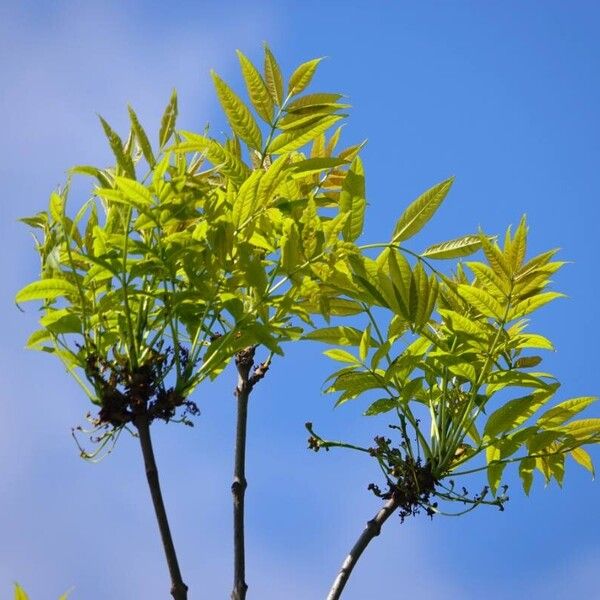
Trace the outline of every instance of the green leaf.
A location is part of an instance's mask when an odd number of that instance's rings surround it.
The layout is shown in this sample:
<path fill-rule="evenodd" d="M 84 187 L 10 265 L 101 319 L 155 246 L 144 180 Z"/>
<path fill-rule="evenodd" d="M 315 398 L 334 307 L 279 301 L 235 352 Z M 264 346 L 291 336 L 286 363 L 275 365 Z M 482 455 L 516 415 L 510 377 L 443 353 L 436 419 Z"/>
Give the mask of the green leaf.
<path fill-rule="evenodd" d="M 459 295 L 480 312 L 482 315 L 501 321 L 504 313 L 502 305 L 490 294 L 485 290 L 468 285 L 459 284 L 457 288 Z"/>
<path fill-rule="evenodd" d="M 317 93 L 315 94 L 309 94 L 301 97 L 291 102 L 286 106 L 286 110 L 288 113 L 297 111 L 301 111 L 309 108 L 320 107 L 324 107 L 337 104 L 338 100 L 342 98 L 342 94 L 328 93 Z"/>
<path fill-rule="evenodd" d="M 394 249 L 388 254 L 388 266 L 391 280 L 398 293 L 398 301 L 404 309 L 403 316 L 409 318 L 409 306 L 411 285 L 413 278 L 412 270 L 409 263 L 402 253 Z"/>
<path fill-rule="evenodd" d="M 28 339 L 25 347 L 31 349 L 40 349 L 39 346 L 44 342 L 52 339 L 52 335 L 48 330 L 44 329 L 40 329 L 32 333 Z"/>
<path fill-rule="evenodd" d="M 46 212 L 40 212 L 35 215 L 31 217 L 23 217 L 17 220 L 33 228 L 45 229 L 48 221 L 48 216 Z"/>
<path fill-rule="evenodd" d="M 512 340 L 517 343 L 514 347 L 518 349 L 531 348 L 544 349 L 553 351 L 554 349 L 552 342 L 545 337 L 538 334 L 518 334 Z"/>
<path fill-rule="evenodd" d="M 552 451 L 552 445 L 564 436 L 560 431 L 546 430 L 541 430 L 527 440 L 527 445 L 528 451 L 531 456 L 535 456 L 543 452 Z"/>
<path fill-rule="evenodd" d="M 70 333 L 82 333 L 82 324 L 81 320 L 77 315 L 63 311 L 54 311 L 58 313 L 64 313 L 58 315 L 58 318 L 50 312 L 40 319 L 40 323 L 50 331 L 56 335 Z M 49 315 L 53 318 L 48 319 Z"/>
<path fill-rule="evenodd" d="M 290 157 L 288 154 L 277 158 L 268 168 L 264 173 L 260 180 L 257 192 L 256 207 L 261 208 L 268 204 L 273 194 L 277 189 L 280 184 L 284 181 L 287 176 L 287 168 Z"/>
<path fill-rule="evenodd" d="M 332 345 L 359 346 L 363 332 L 353 327 L 347 326 L 337 326 L 317 329 L 303 335 L 302 339 L 324 342 Z M 372 337 L 369 342 L 372 347 L 377 346 L 377 342 Z"/>
<path fill-rule="evenodd" d="M 196 134 L 190 132 L 182 131 L 181 134 L 186 141 L 177 145 L 176 152 L 200 152 L 207 156 L 209 160 L 236 183 L 241 184 L 249 175 L 250 170 L 244 162 L 234 154 L 223 147 L 219 143 L 212 139 Z"/>
<path fill-rule="evenodd" d="M 536 391 L 527 396 L 509 401 L 490 415 L 484 429 L 484 438 L 491 439 L 496 437 L 500 434 L 508 432 L 522 424 L 552 397 L 556 390 L 556 385 L 550 389 Z"/>
<path fill-rule="evenodd" d="M 512 271 L 517 272 L 522 266 L 526 255 L 527 239 L 527 234 L 526 217 L 523 216 L 515 233 L 510 253 L 510 260 Z"/>
<path fill-rule="evenodd" d="M 600 418 L 588 418 L 590 419 L 585 419 L 574 421 L 560 427 L 560 431 L 561 431 L 572 437 L 577 441 L 583 444 L 590 443 L 596 443 L 600 442 Z"/>
<path fill-rule="evenodd" d="M 319 64 L 324 58 L 318 58 L 306 62 L 300 65 L 293 73 L 290 78 L 288 86 L 288 95 L 296 95 L 303 91 L 310 83 Z"/>
<path fill-rule="evenodd" d="M 509 296 L 511 285 L 510 281 L 501 277 L 490 267 L 486 264 L 478 262 L 469 261 L 465 263 L 473 273 L 477 279 L 476 284 L 480 287 L 484 289 L 496 298 L 503 301 Z"/>
<path fill-rule="evenodd" d="M 541 389 L 546 389 L 550 386 L 543 379 L 537 376 L 537 373 L 526 373 L 521 371 L 513 370 L 503 371 L 505 370 L 499 370 L 489 373 L 486 379 L 488 384 L 486 392 L 489 396 L 509 386 L 516 387 L 527 387 Z"/>
<path fill-rule="evenodd" d="M 522 481 L 523 488 L 526 494 L 529 495 L 531 488 L 533 480 L 533 475 L 536 463 L 536 459 L 532 458 L 526 458 L 520 461 L 519 468 L 519 474 Z"/>
<path fill-rule="evenodd" d="M 274 102 L 280 107 L 283 102 L 283 79 L 280 68 L 274 56 L 268 46 L 265 45 L 264 50 L 264 62 L 265 80 L 267 88 Z"/>
<path fill-rule="evenodd" d="M 57 193 L 53 192 L 50 197 L 49 206 L 49 214 L 53 222 L 59 223 L 63 222 L 64 213 L 65 201 L 64 197 Z"/>
<path fill-rule="evenodd" d="M 122 192 L 124 196 L 135 204 L 143 206 L 150 206 L 153 202 L 152 195 L 149 189 L 135 180 L 124 177 L 116 177 L 115 182 L 117 189 Z"/>
<path fill-rule="evenodd" d="M 211 73 L 219 99 L 234 133 L 237 135 L 250 147 L 260 151 L 262 150 L 262 135 L 260 130 L 250 111 L 242 101 L 213 70 Z"/>
<path fill-rule="evenodd" d="M 334 104 L 321 107 L 308 107 L 302 111 L 288 112 L 283 118 L 278 121 L 278 126 L 282 131 L 289 132 L 316 124 L 326 117 L 335 114 L 339 110 L 349 108 L 349 105 L 341 104 Z M 348 160 L 353 159 L 346 156 L 340 156 L 340 158 Z"/>
<path fill-rule="evenodd" d="M 23 589 L 19 584 L 15 583 L 14 596 L 14 600 L 29 600 L 29 598 L 25 591 Z"/>
<path fill-rule="evenodd" d="M 424 378 L 422 377 L 416 377 L 408 382 L 403 386 L 401 391 L 400 398 L 403 402 L 409 402 L 416 398 L 421 390 L 422 390 Z"/>
<path fill-rule="evenodd" d="M 243 76 L 245 80 L 249 98 L 260 117 L 268 123 L 272 123 L 274 105 L 273 100 L 261 75 L 253 64 L 241 51 L 237 50 L 237 54 L 239 59 Z"/>
<path fill-rule="evenodd" d="M 354 364 L 360 364 L 360 360 L 359 362 L 358 359 L 348 352 L 340 349 L 332 349 L 324 351 L 324 354 L 330 358 L 337 361 L 342 362 Z"/>
<path fill-rule="evenodd" d="M 508 316 L 509 321 L 522 317 L 558 298 L 565 297 L 565 295 L 557 292 L 545 292 L 522 301 L 518 303 L 513 307 L 511 309 Z"/>
<path fill-rule="evenodd" d="M 178 106 L 176 89 L 173 89 L 169 102 L 162 116 L 159 134 L 159 144 L 162 149 L 169 140 L 173 134 L 178 113 Z"/>
<path fill-rule="evenodd" d="M 235 200 L 232 211 L 232 220 L 237 230 L 244 224 L 252 214 L 256 201 L 259 183 L 264 174 L 264 171 L 254 171 L 250 177 L 242 184 Z"/>
<path fill-rule="evenodd" d="M 479 232 L 479 236 L 484 253 L 489 264 L 496 274 L 502 279 L 510 279 L 512 275 L 510 267 L 501 251 L 496 243 L 491 241 L 483 232 Z"/>
<path fill-rule="evenodd" d="M 425 192 L 406 208 L 396 225 L 392 237 L 392 243 L 398 243 L 407 240 L 416 234 L 432 217 L 444 200 L 454 180 L 452 177 L 434 186 Z"/>
<path fill-rule="evenodd" d="M 299 161 L 292 164 L 291 166 L 291 170 L 294 175 L 300 175 L 305 176 L 314 174 L 340 166 L 348 164 L 348 162 L 342 159 L 333 157 L 317 157 Z"/>
<path fill-rule="evenodd" d="M 397 399 L 391 398 L 382 398 L 374 402 L 368 407 L 364 413 L 365 416 L 373 416 L 388 412 L 398 407 L 398 403 Z"/>
<path fill-rule="evenodd" d="M 73 295 L 77 293 L 77 287 L 63 279 L 57 279 L 49 278 L 30 283 L 19 291 L 16 296 L 16 302 L 24 302 L 36 300 L 48 300 L 67 295 Z"/>
<path fill-rule="evenodd" d="M 487 340 L 489 336 L 489 331 L 481 321 L 470 319 L 457 312 L 447 309 L 439 309 L 438 312 L 443 316 L 447 326 L 450 331 L 464 334 L 482 341 Z"/>
<path fill-rule="evenodd" d="M 561 425 L 582 411 L 598 399 L 595 397 L 578 397 L 563 402 L 548 410 L 539 418 L 537 423 L 539 426 L 547 429 L 556 427 Z"/>
<path fill-rule="evenodd" d="M 422 284 L 423 288 L 423 294 L 419 299 L 418 307 L 415 317 L 415 326 L 419 329 L 429 322 L 439 291 L 439 284 L 437 278 L 433 275 L 428 279 L 426 275 Z"/>
<path fill-rule="evenodd" d="M 421 253 L 421 256 L 434 259 L 453 259 L 468 256 L 478 251 L 481 247 L 481 242 L 478 236 L 470 235 L 469 235 L 433 245 L 429 247 Z"/>
<path fill-rule="evenodd" d="M 88 165 L 79 165 L 69 169 L 68 172 L 70 174 L 77 174 L 90 176 L 97 178 L 101 186 L 106 186 L 110 185 L 110 180 L 106 177 L 106 173 L 100 169 L 96 167 Z"/>
<path fill-rule="evenodd" d="M 342 391 L 342 393 L 336 401 L 335 406 L 337 407 L 344 403 L 348 400 L 353 399 L 368 391 L 375 389 L 380 389 L 385 387 L 381 378 L 377 377 L 374 373 L 367 371 L 358 371 L 350 370 L 339 374 L 331 386 L 327 388 L 326 393 L 330 393 L 338 391 Z"/>
<path fill-rule="evenodd" d="M 341 298 L 332 298 L 328 300 L 330 315 L 335 316 L 349 316 L 358 314 L 364 311 L 363 306 L 357 302 Z M 310 310 L 313 314 L 320 313 L 320 309 L 309 305 Z"/>
<path fill-rule="evenodd" d="M 108 123 L 101 117 L 99 118 L 112 151 L 116 159 L 117 164 L 128 177 L 135 179 L 135 173 L 133 163 L 131 157 L 124 152 L 123 142 L 116 132 L 114 132 Z"/>
<path fill-rule="evenodd" d="M 344 179 L 339 199 L 340 212 L 350 214 L 342 231 L 344 241 L 352 242 L 356 240 L 362 232 L 364 224 L 364 217 L 366 205 L 365 192 L 365 181 L 363 165 L 359 157 L 356 157 L 351 166 Z"/>
<path fill-rule="evenodd" d="M 361 362 L 365 362 L 371 344 L 370 343 L 372 338 L 371 335 L 371 324 L 369 324 L 364 331 L 361 337 L 359 345 L 359 357 Z"/>
<path fill-rule="evenodd" d="M 591 473 L 594 478 L 595 476 L 595 472 L 593 462 L 591 457 L 587 451 L 582 448 L 576 448 L 569 453 L 575 461 L 582 466 Z"/>
<path fill-rule="evenodd" d="M 488 464 L 487 471 L 488 483 L 491 490 L 494 495 L 495 495 L 501 481 L 502 475 L 506 467 L 506 462 L 491 462 L 491 464 Z M 488 447 L 488 455 L 490 449 Z"/>
<path fill-rule="evenodd" d="M 155 166 L 156 162 L 151 145 L 145 131 L 141 125 L 137 116 L 134 110 L 130 105 L 128 109 L 131 125 L 136 138 L 143 155 L 151 169 Z"/>
<path fill-rule="evenodd" d="M 315 124 L 283 133 L 274 138 L 269 145 L 268 150 L 271 153 L 280 153 L 289 152 L 300 148 L 314 139 L 324 132 L 345 116 L 343 115 L 332 115 L 323 118 Z"/>
<path fill-rule="evenodd" d="M 518 369 L 529 368 L 534 367 L 538 365 L 542 362 L 542 358 L 539 356 L 527 356 L 519 358 L 514 364 L 514 367 Z"/>

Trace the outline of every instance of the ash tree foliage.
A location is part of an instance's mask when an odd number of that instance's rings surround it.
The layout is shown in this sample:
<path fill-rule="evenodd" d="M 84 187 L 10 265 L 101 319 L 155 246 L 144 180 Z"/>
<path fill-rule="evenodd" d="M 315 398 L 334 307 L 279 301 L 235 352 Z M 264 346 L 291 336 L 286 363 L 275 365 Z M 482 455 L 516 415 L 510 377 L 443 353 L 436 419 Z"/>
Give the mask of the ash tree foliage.
<path fill-rule="evenodd" d="M 330 376 L 328 392 L 336 393 L 338 406 L 350 401 L 365 401 L 365 417 L 384 414 L 390 424 L 369 445 L 325 439 L 308 423 L 311 449 L 345 448 L 373 457 L 379 481 L 368 486 L 382 501 L 382 507 L 356 541 L 327 597 L 339 598 L 359 556 L 391 515 L 439 514 L 468 511 L 485 504 L 503 508 L 507 497 L 502 477 L 506 466 L 516 466 L 528 494 L 536 471 L 562 485 L 567 456 L 593 473 L 591 458 L 583 446 L 600 441 L 600 418 L 575 418 L 594 401 L 593 397 L 562 399 L 555 377 L 538 369 L 544 352 L 554 349 L 547 338 L 528 329 L 530 314 L 562 295 L 549 290 L 550 278 L 562 265 L 553 250 L 528 258 L 526 219 L 499 244 L 495 237 L 481 231 L 419 251 L 404 246 L 433 216 L 451 189 L 452 179 L 436 184 L 404 209 L 387 241 L 360 245 L 366 209 L 365 176 L 358 144 L 340 149 L 341 122 L 348 107 L 340 93 L 306 92 L 321 59 L 303 62 L 285 82 L 273 53 L 265 46 L 263 71 L 238 51 L 248 102 L 244 100 L 215 73 L 211 75 L 231 132 L 224 138 L 177 129 L 177 95 L 173 92 L 153 142 L 129 106 L 130 132 L 123 138 L 101 117 L 101 125 L 116 161 L 110 167 L 78 166 L 71 169 L 65 186 L 51 194 L 47 210 L 22 220 L 35 230 L 41 277 L 18 292 L 16 302 L 41 301 L 40 328 L 30 336 L 27 346 L 57 356 L 90 401 L 89 427 L 73 430 L 84 458 L 94 460 L 108 453 L 124 430 L 138 436 L 175 600 L 188 598 L 162 498 L 150 432 L 155 421 L 191 423 L 200 411 L 192 394 L 204 380 L 218 377 L 230 362 L 237 366 L 233 494 L 234 564 L 233 599 L 246 597 L 244 521 L 246 425 L 250 395 L 288 342 L 304 339 L 328 344 L 325 354 L 342 366 Z M 76 175 L 90 178 L 93 190 L 85 202 L 71 200 L 71 181 Z M 462 483 L 462 478 L 480 472 L 488 478 L 471 494 Z M 478 252 L 482 261 L 462 260 Z"/>

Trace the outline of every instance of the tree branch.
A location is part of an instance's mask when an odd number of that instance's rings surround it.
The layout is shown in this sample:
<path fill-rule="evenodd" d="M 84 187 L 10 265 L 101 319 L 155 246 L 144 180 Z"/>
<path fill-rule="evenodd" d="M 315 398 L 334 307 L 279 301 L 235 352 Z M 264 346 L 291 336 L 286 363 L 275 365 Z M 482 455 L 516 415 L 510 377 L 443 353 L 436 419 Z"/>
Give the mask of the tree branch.
<path fill-rule="evenodd" d="M 247 586 L 245 579 L 245 550 L 244 527 L 244 505 L 247 483 L 245 475 L 245 463 L 247 424 L 248 401 L 252 386 L 250 379 L 250 372 L 254 363 L 255 347 L 249 347 L 239 352 L 236 356 L 236 364 L 238 371 L 238 381 L 235 393 L 237 400 L 237 416 L 235 450 L 234 476 L 232 485 L 234 530 L 234 584 L 231 596 L 232 600 L 244 600 L 246 596 Z"/>
<path fill-rule="evenodd" d="M 381 528 L 385 522 L 395 511 L 399 505 L 397 498 L 394 494 L 391 499 L 383 506 L 373 519 L 369 520 L 365 528 L 345 560 L 327 596 L 327 600 L 339 600 L 346 584 L 355 566 L 363 552 L 372 539 L 380 534 Z"/>
<path fill-rule="evenodd" d="M 144 461 L 147 479 L 158 524 L 172 584 L 171 593 L 174 600 L 187 600 L 187 587 L 182 578 L 163 500 L 159 480 L 158 470 L 155 460 L 150 433 L 150 422 L 148 414 L 144 413 L 136 416 L 133 422 L 138 432 Z"/>
<path fill-rule="evenodd" d="M 270 359 L 258 365 L 251 374 L 254 365 L 255 345 L 236 353 L 236 364 L 238 371 L 238 381 L 235 393 L 237 400 L 237 414 L 234 476 L 231 488 L 233 497 L 234 529 L 234 584 L 231 596 L 232 600 L 244 600 L 248 588 L 245 578 L 245 546 L 244 523 L 244 506 L 247 483 L 245 475 L 245 462 L 247 427 L 248 403 L 249 397 L 254 385 L 264 377 L 269 369 Z"/>

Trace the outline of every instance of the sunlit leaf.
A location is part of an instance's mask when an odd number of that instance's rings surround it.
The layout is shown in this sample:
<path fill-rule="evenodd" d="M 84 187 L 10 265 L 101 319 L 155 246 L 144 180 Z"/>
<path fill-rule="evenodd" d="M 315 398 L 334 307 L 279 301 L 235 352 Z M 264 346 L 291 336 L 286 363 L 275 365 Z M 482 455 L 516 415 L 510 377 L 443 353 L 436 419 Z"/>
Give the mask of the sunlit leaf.
<path fill-rule="evenodd" d="M 101 117 L 99 117 L 100 120 L 112 151 L 116 159 L 118 165 L 127 176 L 135 180 L 135 173 L 133 163 L 131 157 L 124 152 L 123 142 L 116 132 L 114 132 L 108 123 Z"/>
<path fill-rule="evenodd" d="M 323 58 L 317 58 L 301 64 L 293 73 L 290 78 L 288 85 L 288 95 L 295 95 L 303 91 L 309 84 L 319 64 Z"/>
<path fill-rule="evenodd" d="M 15 583 L 14 592 L 14 600 L 29 600 L 29 597 L 24 590 L 19 584 Z"/>
<path fill-rule="evenodd" d="M 262 148 L 262 134 L 251 113 L 244 103 L 241 100 L 221 78 L 214 71 L 211 72 L 220 102 L 224 110 L 233 131 L 252 148 L 260 151 Z"/>
<path fill-rule="evenodd" d="M 530 417 L 554 395 L 555 388 L 547 390 L 542 390 L 536 391 L 527 396 L 513 400 L 507 402 L 491 414 L 486 423 L 484 430 L 484 438 L 490 439 L 509 431 L 517 427 L 523 423 Z"/>
<path fill-rule="evenodd" d="M 340 212 L 349 214 L 349 218 L 346 223 L 342 232 L 344 241 L 353 241 L 357 239 L 362 232 L 364 221 L 364 213 L 366 208 L 364 171 L 361 160 L 357 157 L 352 164 L 344 180 L 340 197 Z"/>
<path fill-rule="evenodd" d="M 592 459 L 588 452 L 582 448 L 576 448 L 569 453 L 575 461 L 582 466 L 591 473 L 594 478 L 595 476 L 595 471 Z"/>
<path fill-rule="evenodd" d="M 136 181 L 125 177 L 115 177 L 115 183 L 118 189 L 123 193 L 125 197 L 133 201 L 134 203 L 147 206 L 151 205 L 153 201 L 152 196 L 148 188 Z"/>
<path fill-rule="evenodd" d="M 506 278 L 510 280 L 512 276 L 511 268 L 503 254 L 500 250 L 497 244 L 481 232 L 479 235 L 483 251 L 489 264 L 496 274 L 502 279 Z"/>
<path fill-rule="evenodd" d="M 517 360 L 514 365 L 516 369 L 529 368 L 534 367 L 538 365 L 542 362 L 542 358 L 539 356 L 525 356 L 527 357 L 522 357 Z"/>
<path fill-rule="evenodd" d="M 267 122 L 271 123 L 273 116 L 273 99 L 260 73 L 248 58 L 239 50 L 237 52 L 250 100 L 258 114 Z"/>
<path fill-rule="evenodd" d="M 503 306 L 490 294 L 483 289 L 461 284 L 457 287 L 459 295 L 463 298 L 483 315 L 497 320 L 498 321 L 502 320 L 504 312 Z"/>
<path fill-rule="evenodd" d="M 523 488 L 526 494 L 529 495 L 533 481 L 533 477 L 536 461 L 534 458 L 526 458 L 521 460 L 519 466 L 519 474 L 522 481 Z"/>
<path fill-rule="evenodd" d="M 308 94 L 296 99 L 289 103 L 288 103 L 286 108 L 287 112 L 292 112 L 302 110 L 311 107 L 316 107 L 334 105 L 342 98 L 342 94 L 328 93 L 317 93 L 315 94 Z"/>
<path fill-rule="evenodd" d="M 65 296 L 77 294 L 77 287 L 64 279 L 54 279 L 51 278 L 33 282 L 24 287 L 16 294 L 16 302 L 24 302 L 36 300 L 49 300 L 54 299 L 60 296 Z"/>
<path fill-rule="evenodd" d="M 178 113 L 178 106 L 176 90 L 173 90 L 169 101 L 162 117 L 159 133 L 159 144 L 162 149 L 169 140 L 173 134 Z"/>
<path fill-rule="evenodd" d="M 398 243 L 409 239 L 422 229 L 425 224 L 430 220 L 442 203 L 450 189 L 455 178 L 450 178 L 434 186 L 425 192 L 412 203 L 408 207 L 403 213 L 395 226 L 392 238 L 392 243 Z"/>
<path fill-rule="evenodd" d="M 468 256 L 478 251 L 481 247 L 481 242 L 478 236 L 470 235 L 469 235 L 433 245 L 429 247 L 421 253 L 421 256 L 434 259 L 453 259 Z"/>
<path fill-rule="evenodd" d="M 527 229 L 525 216 L 523 216 L 517 229 L 514 236 L 510 253 L 510 260 L 513 273 L 514 272 L 518 272 L 522 265 L 525 258 L 527 245 Z"/>
<path fill-rule="evenodd" d="M 374 402 L 365 410 L 364 415 L 367 416 L 373 416 L 388 412 L 398 407 L 398 403 L 397 399 L 391 398 L 382 398 Z"/>
<path fill-rule="evenodd" d="M 552 428 L 561 425 L 582 411 L 598 399 L 595 397 L 578 397 L 562 402 L 545 412 L 538 420 L 538 426 L 546 428 Z"/>
<path fill-rule="evenodd" d="M 274 56 L 269 48 L 265 44 L 264 51 L 264 66 L 266 86 L 274 102 L 280 107 L 283 102 L 283 79 L 280 68 Z"/>
<path fill-rule="evenodd" d="M 233 206 L 232 215 L 232 220 L 237 229 L 241 227 L 252 214 L 256 202 L 258 187 L 260 180 L 264 176 L 264 171 L 254 171 L 252 174 L 241 186 Z"/>
<path fill-rule="evenodd" d="M 558 298 L 565 297 L 564 294 L 553 292 L 545 292 L 522 301 L 518 303 L 509 311 L 508 320 L 513 320 L 524 316 L 538 309 L 552 301 Z"/>
<path fill-rule="evenodd" d="M 341 349 L 332 349 L 324 351 L 325 355 L 332 359 L 340 362 L 344 362 L 354 364 L 360 364 L 357 358 L 348 352 Z"/>
<path fill-rule="evenodd" d="M 152 148 L 146 133 L 140 123 L 136 113 L 132 107 L 128 105 L 128 109 L 131 125 L 137 141 L 144 157 L 151 168 L 155 166 L 156 162 L 152 149 Z"/>
<path fill-rule="evenodd" d="M 313 330 L 303 335 L 303 339 L 323 342 L 334 345 L 359 346 L 363 332 L 353 327 L 340 325 L 340 326 L 322 328 Z M 371 346 L 376 346 L 377 343 L 372 337 L 369 342 Z"/>
<path fill-rule="evenodd" d="M 269 145 L 268 150 L 271 153 L 275 153 L 279 154 L 296 150 L 308 143 L 327 130 L 337 122 L 343 118 L 343 115 L 331 115 L 323 118 L 315 124 L 288 132 L 283 133 L 275 137 Z"/>

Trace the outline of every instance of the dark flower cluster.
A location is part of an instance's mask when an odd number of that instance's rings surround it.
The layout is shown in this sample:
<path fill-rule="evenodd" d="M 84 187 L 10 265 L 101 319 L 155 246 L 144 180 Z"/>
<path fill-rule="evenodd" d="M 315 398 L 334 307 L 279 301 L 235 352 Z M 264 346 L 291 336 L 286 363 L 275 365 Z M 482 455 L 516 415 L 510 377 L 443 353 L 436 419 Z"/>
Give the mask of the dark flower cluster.
<path fill-rule="evenodd" d="M 189 364 L 189 352 L 185 347 L 180 346 L 176 349 L 169 347 L 162 352 L 162 348 L 149 352 L 142 364 L 132 370 L 127 359 L 123 357 L 116 357 L 109 359 L 95 352 L 87 353 L 85 374 L 94 385 L 102 404 L 95 425 L 109 425 L 115 428 L 120 428 L 133 421 L 139 415 L 144 414 L 151 421 L 158 418 L 167 422 L 174 418 L 178 407 L 185 407 L 180 420 L 188 425 L 192 424 L 188 417 L 197 415 L 199 411 L 195 403 L 187 399 L 172 386 L 167 387 L 166 380 L 168 375 L 177 363 L 181 372 L 189 372 L 193 366 Z"/>

